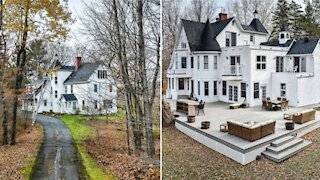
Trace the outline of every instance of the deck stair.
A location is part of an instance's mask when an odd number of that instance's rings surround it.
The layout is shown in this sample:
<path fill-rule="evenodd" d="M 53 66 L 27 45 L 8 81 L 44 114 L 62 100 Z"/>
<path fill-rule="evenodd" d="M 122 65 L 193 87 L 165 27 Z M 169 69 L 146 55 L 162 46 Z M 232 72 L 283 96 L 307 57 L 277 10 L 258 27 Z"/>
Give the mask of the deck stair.
<path fill-rule="evenodd" d="M 289 158 L 294 155 L 303 150 L 309 145 L 312 143 L 312 142 L 302 139 L 292 135 L 290 135 L 281 138 L 271 143 L 271 145 L 266 148 L 266 152 L 265 150 L 262 154 L 267 158 L 278 163 L 283 161 Z"/>

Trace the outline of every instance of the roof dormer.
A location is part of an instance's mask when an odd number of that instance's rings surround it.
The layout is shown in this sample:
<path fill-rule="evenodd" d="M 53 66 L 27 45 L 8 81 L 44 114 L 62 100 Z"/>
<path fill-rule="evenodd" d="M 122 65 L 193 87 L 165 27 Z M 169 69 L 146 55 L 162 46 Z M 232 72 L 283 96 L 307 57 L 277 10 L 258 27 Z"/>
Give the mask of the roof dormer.
<path fill-rule="evenodd" d="M 279 44 L 284 44 L 289 40 L 291 39 L 290 35 L 291 36 L 289 31 L 288 28 L 284 27 L 282 27 L 279 33 Z"/>

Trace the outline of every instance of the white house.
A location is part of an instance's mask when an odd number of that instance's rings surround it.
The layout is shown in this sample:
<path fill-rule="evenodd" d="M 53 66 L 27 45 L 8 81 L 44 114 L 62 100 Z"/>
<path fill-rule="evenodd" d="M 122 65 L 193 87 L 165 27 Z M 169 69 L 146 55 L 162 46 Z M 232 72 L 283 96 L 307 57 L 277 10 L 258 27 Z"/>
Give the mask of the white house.
<path fill-rule="evenodd" d="M 81 57 L 77 57 L 74 66 L 63 66 L 58 60 L 54 61 L 51 69 L 53 73 L 48 74 L 40 80 L 27 84 L 27 92 L 23 106 L 23 109 L 34 110 L 32 105 L 34 101 L 38 107 L 38 113 L 45 112 L 50 112 L 74 114 L 76 113 L 83 114 L 94 114 L 117 113 L 117 89 L 110 73 L 104 65 L 100 63 L 81 63 Z M 32 91 L 36 91 L 34 96 Z"/>
<path fill-rule="evenodd" d="M 286 97 L 289 101 L 289 106 L 302 106 L 312 104 L 320 103 L 320 48 L 318 39 L 310 40 L 295 40 L 291 38 L 290 33 L 287 29 L 283 28 L 279 34 L 278 40 L 267 41 L 269 36 L 268 32 L 257 17 L 257 12 L 254 13 L 255 17 L 249 25 L 243 25 L 234 17 L 228 19 L 227 14 L 220 13 L 216 22 L 212 23 L 208 21 L 204 23 L 185 20 L 182 19 L 177 38 L 170 65 L 167 71 L 168 84 L 165 97 L 175 99 L 184 98 L 192 93 L 196 97 L 207 102 L 212 102 L 221 101 L 230 103 L 237 102 L 241 96 L 246 98 L 246 103 L 250 106 L 257 106 L 262 104 L 262 98 L 267 97 L 274 99 L 278 97 Z"/>

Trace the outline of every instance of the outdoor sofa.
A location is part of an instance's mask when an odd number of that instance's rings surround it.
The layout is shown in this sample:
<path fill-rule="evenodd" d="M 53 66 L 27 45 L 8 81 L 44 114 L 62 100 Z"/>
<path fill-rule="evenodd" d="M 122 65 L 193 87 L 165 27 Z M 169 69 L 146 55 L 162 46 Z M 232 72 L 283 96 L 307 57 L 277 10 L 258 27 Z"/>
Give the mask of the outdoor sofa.
<path fill-rule="evenodd" d="M 315 118 L 316 110 L 314 109 L 307 109 L 309 110 L 305 110 L 299 113 L 293 114 L 292 117 L 293 122 L 300 124 L 302 124 L 309 121 L 314 120 L 315 120 Z"/>
<path fill-rule="evenodd" d="M 229 121 L 227 121 L 228 127 L 228 133 L 232 135 L 234 135 L 246 140 L 251 141 L 251 142 L 256 140 L 274 133 L 275 131 L 275 125 L 276 121 L 275 120 L 271 120 L 254 124 L 255 125 L 249 125 L 244 123 L 231 120 Z"/>
<path fill-rule="evenodd" d="M 239 101 L 239 102 L 232 104 L 229 105 L 230 110 L 231 109 L 235 109 L 239 108 L 244 105 L 245 99 L 246 98 L 241 97 Z"/>

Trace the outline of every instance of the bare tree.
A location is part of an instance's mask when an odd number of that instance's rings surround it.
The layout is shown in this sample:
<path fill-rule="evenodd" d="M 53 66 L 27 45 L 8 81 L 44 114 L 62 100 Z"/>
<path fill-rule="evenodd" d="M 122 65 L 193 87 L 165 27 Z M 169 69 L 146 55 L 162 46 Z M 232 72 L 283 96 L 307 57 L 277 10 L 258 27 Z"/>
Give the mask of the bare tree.
<path fill-rule="evenodd" d="M 90 4 L 86 4 L 86 14 L 82 19 L 85 28 L 82 32 L 88 36 L 88 41 L 90 41 L 91 47 L 86 47 L 90 57 L 103 61 L 110 69 L 119 86 L 123 87 L 123 94 L 126 107 L 128 146 L 128 153 L 142 150 L 142 139 L 146 140 L 146 148 L 147 154 L 151 157 L 155 155 L 153 133 L 153 118 L 151 110 L 154 102 L 159 85 L 160 54 L 160 32 L 159 1 L 137 1 L 131 0 L 111 1 L 102 0 Z"/>
<path fill-rule="evenodd" d="M 208 19 L 212 21 L 215 19 L 215 16 L 218 8 L 217 7 L 215 0 L 209 0 L 211 1 L 205 0 L 192 0 L 190 6 L 191 7 L 187 7 L 185 12 L 186 12 L 184 16 L 191 20 L 202 22 L 206 21 Z"/>
<path fill-rule="evenodd" d="M 228 0 L 227 4 L 226 2 L 226 7 L 227 11 L 230 16 L 235 16 L 239 19 L 242 24 L 248 25 L 254 17 L 253 18 L 253 13 L 256 9 L 258 12 L 258 17 L 266 28 L 270 31 L 272 29 L 271 24 L 272 13 L 275 7 L 276 0 Z"/>

